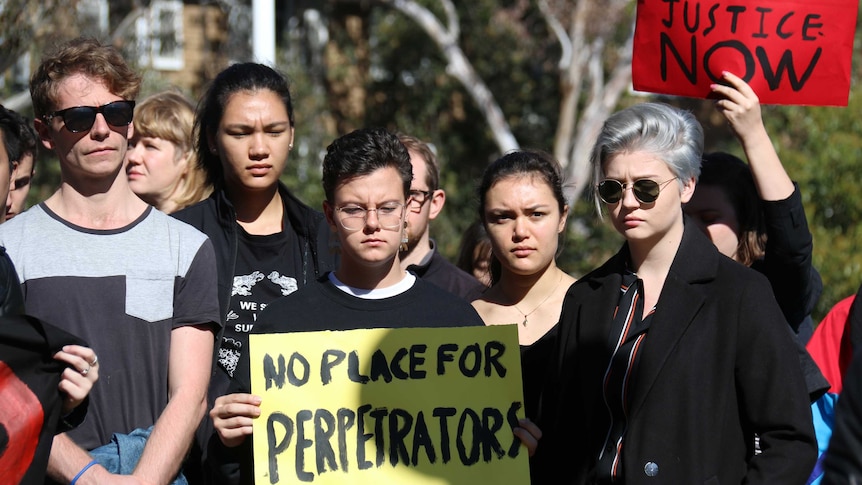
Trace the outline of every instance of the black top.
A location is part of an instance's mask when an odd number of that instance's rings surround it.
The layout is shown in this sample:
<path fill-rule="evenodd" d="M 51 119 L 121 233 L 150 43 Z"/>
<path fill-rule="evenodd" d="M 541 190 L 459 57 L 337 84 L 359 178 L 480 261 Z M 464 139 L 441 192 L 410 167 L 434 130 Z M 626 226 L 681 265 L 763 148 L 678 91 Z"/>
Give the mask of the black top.
<path fill-rule="evenodd" d="M 61 374 L 66 367 L 65 363 L 53 359 L 53 354 L 70 344 L 87 345 L 81 339 L 35 318 L 23 316 L 23 299 L 15 270 L 4 248 L 0 247 L 0 344 L 0 428 L 0 468 L 4 482 L 26 484 L 40 484 L 44 481 L 48 458 L 55 433 L 63 432 L 80 423 L 86 417 L 87 399 L 69 415 L 61 418 L 63 395 L 58 389 Z"/>
<path fill-rule="evenodd" d="M 436 245 L 432 242 L 432 251 L 425 257 L 421 263 L 410 265 L 406 269 L 420 278 L 448 291 L 470 302 L 480 297 L 487 287 L 471 275 L 462 270 L 443 257 L 437 250 Z"/>
<path fill-rule="evenodd" d="M 298 239 L 286 216 L 283 222 L 283 231 L 268 235 L 253 235 L 248 233 L 240 226 L 232 292 L 223 334 L 215 364 L 227 376 L 216 373 L 226 386 L 228 381 L 227 377 L 232 376 L 240 355 L 246 351 L 248 344 L 248 337 L 257 321 L 257 317 L 269 303 L 298 290 L 297 276 L 302 265 L 300 245 L 293 243 Z M 214 382 L 211 388 L 224 391 L 227 387 L 218 387 Z"/>
<path fill-rule="evenodd" d="M 222 316 L 226 316 L 233 285 L 239 236 L 235 209 L 223 191 L 216 191 L 207 199 L 170 215 L 191 225 L 207 235 L 215 248 L 218 271 L 219 300 Z M 309 207 L 293 195 L 283 184 L 279 183 L 278 189 L 284 205 L 284 212 L 298 238 L 297 245 L 301 248 L 302 264 L 297 276 L 297 283 L 301 286 L 315 279 L 320 275 L 336 267 L 337 257 L 329 246 L 330 231 L 323 214 Z"/>
<path fill-rule="evenodd" d="M 334 286 L 326 274 L 316 281 L 287 296 L 272 303 L 261 313 L 252 333 L 275 333 L 332 330 L 347 330 L 367 328 L 394 328 L 484 326 L 482 319 L 471 305 L 462 299 L 418 278 L 410 289 L 398 295 L 381 299 L 365 299 L 352 296 Z M 253 483 L 253 468 L 250 438 L 241 446 L 234 449 L 225 448 L 215 433 L 209 440 L 208 462 L 214 483 L 223 484 Z M 244 354 L 240 361 L 229 392 L 250 392 L 250 381 L 248 355 Z"/>

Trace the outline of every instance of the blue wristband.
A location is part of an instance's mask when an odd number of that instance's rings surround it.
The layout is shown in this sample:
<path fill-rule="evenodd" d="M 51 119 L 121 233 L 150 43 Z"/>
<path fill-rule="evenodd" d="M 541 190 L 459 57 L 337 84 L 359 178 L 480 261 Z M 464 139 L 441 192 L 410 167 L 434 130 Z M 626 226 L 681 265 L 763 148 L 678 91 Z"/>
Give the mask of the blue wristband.
<path fill-rule="evenodd" d="M 71 480 L 69 485 L 75 485 L 77 481 L 88 469 L 97 464 L 97 460 L 93 460 L 87 464 L 83 469 L 76 474 L 72 480 Z"/>

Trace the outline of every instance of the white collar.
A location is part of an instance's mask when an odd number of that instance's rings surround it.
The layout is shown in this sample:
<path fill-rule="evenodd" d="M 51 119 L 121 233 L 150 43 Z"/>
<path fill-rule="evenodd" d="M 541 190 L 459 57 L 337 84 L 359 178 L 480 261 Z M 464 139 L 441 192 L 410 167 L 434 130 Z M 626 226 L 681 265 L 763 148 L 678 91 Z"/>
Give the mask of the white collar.
<path fill-rule="evenodd" d="M 408 272 L 404 272 L 404 277 L 396 284 L 383 288 L 369 289 L 357 288 L 346 285 L 337 278 L 334 271 L 328 274 L 329 281 L 338 289 L 352 296 L 365 299 L 381 299 L 388 298 L 399 295 L 409 290 L 415 284 L 416 276 Z"/>

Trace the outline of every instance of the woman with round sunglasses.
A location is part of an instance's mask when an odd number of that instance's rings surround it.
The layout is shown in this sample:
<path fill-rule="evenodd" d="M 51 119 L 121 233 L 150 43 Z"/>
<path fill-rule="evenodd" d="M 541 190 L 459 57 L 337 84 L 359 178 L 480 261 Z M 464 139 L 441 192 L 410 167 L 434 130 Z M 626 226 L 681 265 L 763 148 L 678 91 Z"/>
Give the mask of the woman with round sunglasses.
<path fill-rule="evenodd" d="M 604 124 L 591 155 L 599 207 L 607 211 L 614 227 L 626 240 L 619 253 L 572 285 L 564 301 L 557 349 L 542 401 L 543 434 L 533 463 L 545 480 L 534 483 L 561 483 L 557 477 L 567 476 L 563 483 L 792 483 L 805 483 L 816 456 L 807 394 L 793 342 L 767 280 L 763 276 L 722 256 L 692 221 L 685 218 L 681 205 L 691 199 L 700 169 L 703 141 L 702 127 L 690 113 L 659 103 L 642 103 L 615 113 Z M 754 454 L 755 436 L 759 436 L 761 453 Z"/>
<path fill-rule="evenodd" d="M 265 306 L 309 283 L 333 267 L 335 258 L 329 247 L 329 229 L 322 214 L 300 201 L 279 181 L 294 143 L 294 111 L 287 79 L 274 69 L 258 63 L 238 63 L 226 68 L 214 78 L 199 104 L 195 120 L 196 150 L 198 161 L 214 191 L 204 201 L 172 214 L 208 235 L 215 248 L 218 276 L 218 296 L 224 327 L 217 339 L 213 371 L 209 386 L 210 407 L 216 398 L 226 394 L 240 357 L 247 351 L 248 335 L 254 326 L 258 315 Z M 212 423 L 205 419 L 197 437 L 202 448 L 212 431 Z"/>

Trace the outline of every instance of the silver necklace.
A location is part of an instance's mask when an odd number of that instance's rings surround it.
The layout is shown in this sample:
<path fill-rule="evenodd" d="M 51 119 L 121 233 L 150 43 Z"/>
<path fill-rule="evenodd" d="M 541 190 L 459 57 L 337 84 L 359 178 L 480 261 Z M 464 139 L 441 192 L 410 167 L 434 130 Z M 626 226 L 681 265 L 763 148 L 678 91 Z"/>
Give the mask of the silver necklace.
<path fill-rule="evenodd" d="M 521 313 L 524 318 L 522 322 L 522 326 L 526 327 L 528 323 L 528 317 L 540 308 L 554 293 L 559 285 L 562 278 L 562 274 L 560 274 L 557 282 L 552 289 L 544 299 L 531 311 L 526 313 L 520 310 L 520 309 L 517 305 L 513 303 L 514 308 L 520 313 Z"/>

